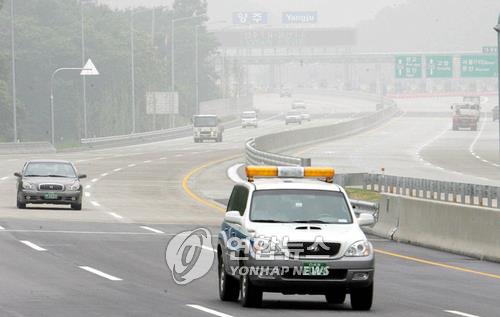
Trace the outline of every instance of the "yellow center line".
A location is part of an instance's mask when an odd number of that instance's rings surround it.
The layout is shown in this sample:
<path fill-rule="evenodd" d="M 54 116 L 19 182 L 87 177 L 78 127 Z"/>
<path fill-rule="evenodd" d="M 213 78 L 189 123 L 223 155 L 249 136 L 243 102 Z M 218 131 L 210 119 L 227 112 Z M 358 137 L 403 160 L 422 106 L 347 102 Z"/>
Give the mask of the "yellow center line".
<path fill-rule="evenodd" d="M 413 257 L 387 251 L 379 249 L 375 249 L 375 252 L 386 255 L 407 260 L 438 267 L 459 271 L 474 274 L 493 278 L 500 279 L 500 275 L 473 270 L 461 267 L 446 264 Z"/>
<path fill-rule="evenodd" d="M 236 158 L 241 157 L 241 153 L 230 157 L 209 162 L 193 169 L 184 176 L 182 183 L 182 187 L 184 190 L 191 198 L 204 205 L 222 212 L 225 212 L 225 209 L 220 206 L 215 202 L 205 199 L 201 197 L 192 191 L 189 186 L 189 182 L 192 176 L 202 170 L 220 163 L 226 162 Z"/>

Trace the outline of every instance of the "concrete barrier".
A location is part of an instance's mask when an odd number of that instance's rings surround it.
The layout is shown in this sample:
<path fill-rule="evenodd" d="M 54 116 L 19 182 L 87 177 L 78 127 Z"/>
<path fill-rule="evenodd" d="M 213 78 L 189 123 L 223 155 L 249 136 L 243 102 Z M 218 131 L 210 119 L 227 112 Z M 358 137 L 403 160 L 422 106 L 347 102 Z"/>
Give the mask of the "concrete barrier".
<path fill-rule="evenodd" d="M 21 154 L 41 153 L 40 154 L 54 153 L 56 152 L 55 148 L 50 143 L 46 142 L 23 142 L 19 143 L 0 143 L 0 155 Z"/>
<path fill-rule="evenodd" d="M 398 241 L 409 243 L 465 255 L 482 259 L 500 262 L 500 211 L 490 208 L 461 205 L 451 203 L 431 201 L 422 199 L 405 197 L 394 195 L 384 194 L 380 206 L 377 224 L 372 228 L 366 228 L 368 232 Z"/>

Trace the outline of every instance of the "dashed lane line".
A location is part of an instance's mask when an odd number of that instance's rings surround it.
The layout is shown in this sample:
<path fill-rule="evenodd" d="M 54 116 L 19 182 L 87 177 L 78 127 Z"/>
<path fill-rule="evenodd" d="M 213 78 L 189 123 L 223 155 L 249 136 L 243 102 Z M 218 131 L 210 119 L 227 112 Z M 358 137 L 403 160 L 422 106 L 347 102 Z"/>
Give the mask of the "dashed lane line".
<path fill-rule="evenodd" d="M 187 304 L 186 306 L 212 315 L 222 317 L 233 317 L 233 316 L 211 309 L 199 305 L 193 304 Z"/>
<path fill-rule="evenodd" d="M 140 226 L 140 228 L 153 232 L 159 234 L 164 234 L 166 233 L 162 231 L 157 229 L 146 226 Z"/>
<path fill-rule="evenodd" d="M 96 201 L 91 201 L 91 204 L 96 207 L 100 207 L 101 205 Z"/>
<path fill-rule="evenodd" d="M 25 240 L 21 240 L 20 242 L 29 247 L 37 251 L 42 251 L 40 252 L 47 251 L 46 249 L 39 246 L 29 241 Z"/>
<path fill-rule="evenodd" d="M 109 274 L 103 272 L 94 268 L 87 266 L 80 266 L 78 267 L 86 271 L 94 274 L 109 280 L 114 281 L 122 281 L 122 279 Z"/>
<path fill-rule="evenodd" d="M 458 311 L 452 310 L 444 310 L 444 312 L 460 316 L 467 317 L 479 317 L 478 315 L 474 315 Z"/>
<path fill-rule="evenodd" d="M 112 212 L 108 212 L 108 214 L 117 219 L 123 219 L 123 216 L 120 215 L 116 213 Z"/>

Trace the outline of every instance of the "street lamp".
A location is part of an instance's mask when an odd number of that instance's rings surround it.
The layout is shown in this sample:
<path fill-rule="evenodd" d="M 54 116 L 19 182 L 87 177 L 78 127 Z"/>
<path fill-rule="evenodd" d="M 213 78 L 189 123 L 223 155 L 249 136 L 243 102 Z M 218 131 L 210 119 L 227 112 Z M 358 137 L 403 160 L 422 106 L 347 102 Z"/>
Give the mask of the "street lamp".
<path fill-rule="evenodd" d="M 193 16 L 174 19 L 171 20 L 171 75 L 171 96 L 170 94 L 171 102 L 171 106 L 173 107 L 174 100 L 175 82 L 175 33 L 174 31 L 176 22 L 199 18 L 207 16 L 207 14 L 200 14 L 202 15 L 197 15 Z M 171 125 L 173 128 L 173 115 L 172 113 L 171 120 Z"/>
<path fill-rule="evenodd" d="M 55 143 L 55 129 L 54 106 L 54 79 L 56 74 L 62 71 L 79 70 L 81 76 L 99 75 L 99 73 L 93 64 L 90 59 L 89 59 L 85 66 L 81 67 L 73 68 L 69 68 L 65 67 L 56 69 L 52 74 L 50 84 L 51 91 L 50 92 L 50 99 L 51 103 L 50 107 L 51 115 L 51 142 L 53 146 Z"/>
<path fill-rule="evenodd" d="M 498 17 L 498 22 L 494 29 L 497 33 L 497 59 L 498 75 L 497 73 L 498 79 L 498 99 L 499 113 L 500 111 L 500 52 L 498 51 L 500 47 L 500 13 Z M 500 152 L 500 119 L 499 121 L 499 154 Z"/>
<path fill-rule="evenodd" d="M 132 102 L 132 134 L 136 132 L 136 113 L 135 92 L 135 59 L 134 28 L 134 16 L 135 14 L 143 12 L 147 10 L 152 10 L 152 35 L 151 33 L 152 41 L 152 45 L 154 46 L 155 19 L 155 7 L 150 9 L 144 9 L 136 12 L 133 8 L 130 11 L 130 31 L 131 53 L 131 78 L 132 84 L 131 82 Z M 154 116 L 156 117 L 156 112 Z M 154 121 L 156 121 L 155 117 Z"/>
<path fill-rule="evenodd" d="M 80 11 L 81 33 L 81 48 L 82 66 L 85 62 L 85 38 L 84 17 L 84 4 L 94 4 L 96 0 L 80 0 Z M 86 90 L 86 77 L 83 75 L 82 82 L 83 107 L 83 112 L 84 138 L 88 137 L 87 111 Z"/>
<path fill-rule="evenodd" d="M 14 14 L 14 0 L 11 0 L 11 12 L 10 10 L 11 16 L 11 51 L 12 73 L 12 92 L 13 114 L 13 141 L 16 142 L 18 137 L 17 130 L 17 114 L 16 91 L 16 75 L 15 52 L 15 42 L 14 23 L 15 25 L 14 19 L 15 15 Z"/>

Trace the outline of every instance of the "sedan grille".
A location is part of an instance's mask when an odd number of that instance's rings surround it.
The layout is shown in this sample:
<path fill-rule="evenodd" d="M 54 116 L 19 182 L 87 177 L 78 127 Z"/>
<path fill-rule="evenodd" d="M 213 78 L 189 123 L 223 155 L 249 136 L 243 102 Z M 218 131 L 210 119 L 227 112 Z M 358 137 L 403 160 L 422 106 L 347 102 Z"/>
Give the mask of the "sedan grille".
<path fill-rule="evenodd" d="M 64 190 L 64 186 L 60 184 L 40 184 L 39 186 L 39 190 L 59 191 L 60 191 Z"/>

